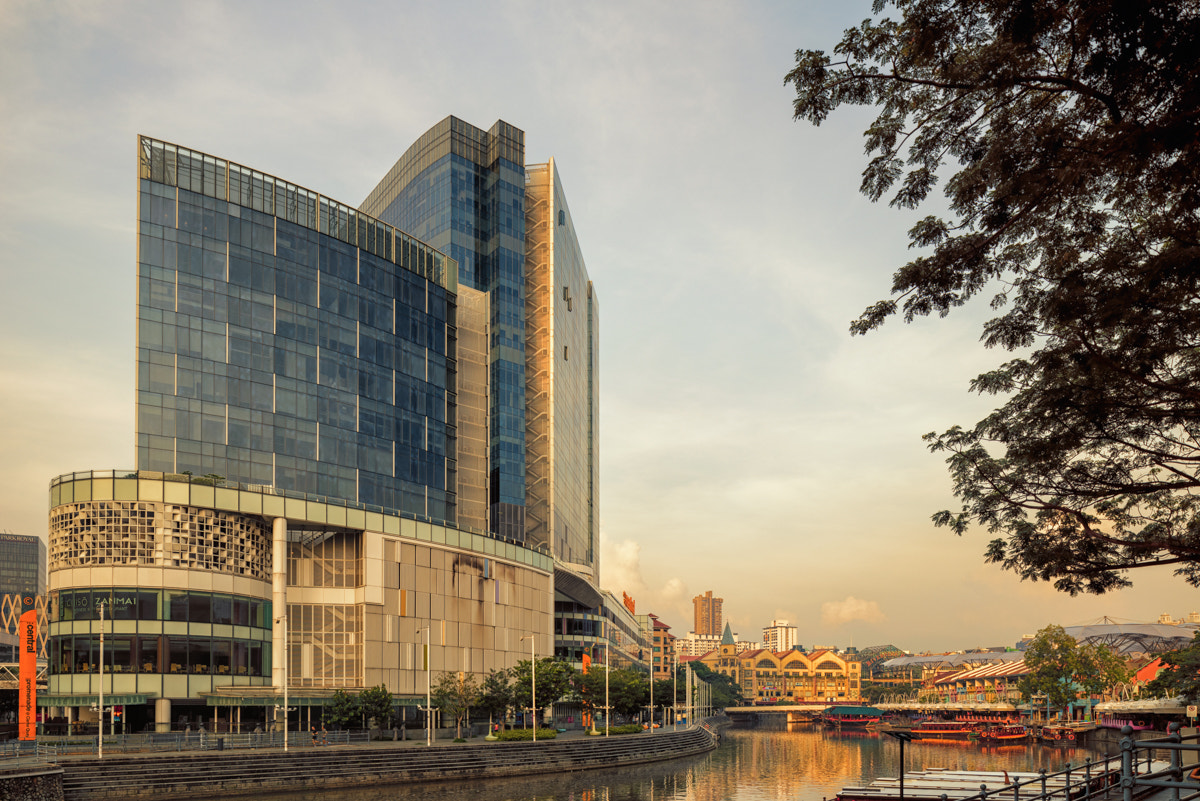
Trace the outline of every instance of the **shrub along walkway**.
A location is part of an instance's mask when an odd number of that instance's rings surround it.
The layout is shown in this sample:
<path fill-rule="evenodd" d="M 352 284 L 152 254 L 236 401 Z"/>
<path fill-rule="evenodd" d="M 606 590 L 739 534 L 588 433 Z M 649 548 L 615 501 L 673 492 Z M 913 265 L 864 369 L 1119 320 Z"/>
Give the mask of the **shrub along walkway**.
<path fill-rule="evenodd" d="M 326 746 L 268 750 L 208 752 L 201 754 L 154 754 L 62 760 L 64 801 L 166 798 L 178 799 L 238 795 L 260 795 L 274 791 L 347 787 L 511 776 L 626 766 L 702 754 L 717 747 L 716 727 L 723 719 L 710 719 L 706 725 L 678 730 L 608 737 L 577 734 L 539 742 L 487 742 L 477 738 L 465 744 L 456 744 L 379 741 L 370 745 Z"/>

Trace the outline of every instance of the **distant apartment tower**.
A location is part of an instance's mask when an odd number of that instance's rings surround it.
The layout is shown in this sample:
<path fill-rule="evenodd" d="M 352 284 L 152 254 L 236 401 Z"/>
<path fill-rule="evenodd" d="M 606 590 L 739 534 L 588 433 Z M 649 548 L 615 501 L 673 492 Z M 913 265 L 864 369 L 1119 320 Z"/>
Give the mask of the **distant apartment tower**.
<path fill-rule="evenodd" d="M 642 628 L 643 634 L 651 648 L 650 667 L 654 679 L 666 679 L 672 676 L 676 658 L 675 645 L 676 637 L 670 633 L 670 626 L 651 613 L 647 615 L 639 615 L 638 619 Z"/>
<path fill-rule="evenodd" d="M 714 597 L 711 590 L 693 599 L 694 609 L 694 625 L 693 630 L 697 635 L 720 637 L 722 630 L 722 609 L 723 599 Z"/>
<path fill-rule="evenodd" d="M 38 599 L 39 619 L 39 640 L 44 643 L 44 607 L 47 590 L 47 549 L 45 541 L 37 536 L 29 536 L 0 532 L 0 630 L 15 637 L 22 608 L 22 596 L 31 595 Z M 15 640 L 8 646 L 15 647 Z"/>
<path fill-rule="evenodd" d="M 681 658 L 686 656 L 693 657 L 701 656 L 711 651 L 718 649 L 721 643 L 721 637 L 717 635 L 700 635 L 695 632 L 688 632 L 685 636 L 679 637 L 674 641 L 675 652 Z"/>
<path fill-rule="evenodd" d="M 29 594 L 41 596 L 46 594 L 47 578 L 47 549 L 45 541 L 37 536 L 25 536 L 5 532 L 0 534 L 0 595 L 15 594 Z"/>
<path fill-rule="evenodd" d="M 775 652 L 787 651 L 793 649 L 797 642 L 797 627 L 790 625 L 787 620 L 772 620 L 770 626 L 763 628 L 762 633 L 763 648 Z"/>

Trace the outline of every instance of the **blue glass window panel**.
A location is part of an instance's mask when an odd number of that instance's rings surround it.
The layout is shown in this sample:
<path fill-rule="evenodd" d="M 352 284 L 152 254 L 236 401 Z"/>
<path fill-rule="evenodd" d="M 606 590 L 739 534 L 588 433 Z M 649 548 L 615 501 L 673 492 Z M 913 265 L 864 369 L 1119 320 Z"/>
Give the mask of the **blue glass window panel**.
<path fill-rule="evenodd" d="M 330 239 L 324 239 L 319 245 L 319 269 L 323 275 L 328 274 L 340 279 L 349 284 L 357 284 L 358 279 L 357 268 L 357 255 L 355 247 Z"/>
<path fill-rule="evenodd" d="M 357 423 L 355 399 L 352 394 L 321 390 L 318 396 L 318 420 L 324 426 L 331 426 L 354 431 Z"/>

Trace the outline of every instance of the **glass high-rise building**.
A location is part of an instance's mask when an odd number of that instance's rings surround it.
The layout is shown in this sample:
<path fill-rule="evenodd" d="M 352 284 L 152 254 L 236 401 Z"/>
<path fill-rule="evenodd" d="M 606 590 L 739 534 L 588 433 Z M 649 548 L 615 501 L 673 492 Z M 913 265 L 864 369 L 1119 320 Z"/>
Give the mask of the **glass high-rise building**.
<path fill-rule="evenodd" d="M 0 536 L 0 595 L 24 595 L 45 596 L 47 587 L 47 545 L 41 537 L 20 535 L 3 532 Z"/>
<path fill-rule="evenodd" d="M 598 307 L 554 163 L 524 166 L 523 132 L 500 121 L 487 133 L 451 117 L 418 140 L 360 210 L 258 170 L 146 137 L 138 138 L 137 468 L 59 475 L 50 488 L 49 691 L 38 704 L 86 718 L 98 686 L 99 665 L 136 726 L 182 727 L 211 715 L 230 723 L 266 721 L 288 685 L 293 705 L 319 707 L 337 690 L 383 685 L 400 698 L 419 699 L 425 677 L 420 647 L 427 642 L 435 669 L 484 674 L 516 664 L 531 633 L 538 653 L 560 652 L 557 639 L 570 619 L 587 628 L 569 653 L 598 653 L 607 634 L 603 599 L 596 588 L 598 513 Z M 633 635 L 621 647 L 641 648 Z"/>
<path fill-rule="evenodd" d="M 491 531 L 506 540 L 526 542 L 526 265 L 524 132 L 500 120 L 486 132 L 451 115 L 430 129 L 409 148 L 360 206 L 362 211 L 414 236 L 449 255 L 457 264 L 460 284 L 489 294 L 488 524 Z"/>
<path fill-rule="evenodd" d="M 589 577 L 594 584 L 598 582 L 599 490 L 598 449 L 599 313 L 597 296 L 587 270 L 556 164 L 552 158 L 548 163 L 529 165 L 526 171 L 526 323 L 527 541 L 549 546 L 556 560 Z"/>
<path fill-rule="evenodd" d="M 16 636 L 21 613 L 23 597 L 32 595 L 35 599 L 39 613 L 39 639 L 40 653 L 44 655 L 45 630 L 44 623 L 45 597 L 47 593 L 47 545 L 41 537 L 0 532 L 0 633 Z M 0 654 L 7 654 L 10 662 L 16 653 L 16 639 L 0 647 Z"/>
<path fill-rule="evenodd" d="M 387 508 L 436 521 L 455 521 L 455 265 L 437 250 L 388 225 L 326 197 L 237 164 L 142 137 L 138 305 L 137 460 L 139 469 L 264 485 Z"/>
<path fill-rule="evenodd" d="M 460 382 L 460 438 L 487 437 L 486 476 L 472 482 L 477 462 L 461 447 L 459 493 L 466 502 L 472 483 L 487 486 L 487 528 L 503 538 L 550 550 L 556 559 L 595 583 L 598 545 L 598 378 L 599 318 L 597 296 L 590 280 L 555 162 L 525 165 L 524 132 L 501 120 L 485 131 L 451 115 L 430 129 L 399 159 L 360 207 L 363 211 L 408 232 L 448 254 L 459 267 L 459 284 L 485 293 L 487 301 L 488 387 L 487 432 L 471 434 L 467 426 L 473 407 L 468 388 L 479 382 Z M 476 517 L 459 521 L 478 526 Z"/>

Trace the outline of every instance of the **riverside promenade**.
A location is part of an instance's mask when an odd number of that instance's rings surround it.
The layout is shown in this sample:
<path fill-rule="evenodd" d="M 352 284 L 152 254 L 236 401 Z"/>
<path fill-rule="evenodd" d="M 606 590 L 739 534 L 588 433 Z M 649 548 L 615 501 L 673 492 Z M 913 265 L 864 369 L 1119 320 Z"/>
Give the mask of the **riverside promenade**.
<path fill-rule="evenodd" d="M 629 766 L 700 755 L 714 749 L 720 739 L 716 729 L 728 721 L 721 716 L 687 728 L 608 737 L 569 732 L 550 740 L 534 742 L 488 742 L 478 738 L 464 743 L 383 740 L 365 744 L 318 746 L 292 744 L 286 753 L 282 748 L 169 753 L 153 752 L 106 755 L 103 760 L 83 755 L 61 757 L 56 764 L 45 766 L 46 780 L 32 797 L 40 801 L 77 801 L 139 799 L 178 799 L 268 795 L 273 792 L 343 788 L 504 777 Z M 21 798 L 4 792 L 4 778 L 0 775 L 0 797 Z M 60 781 L 60 794 L 53 790 Z"/>

